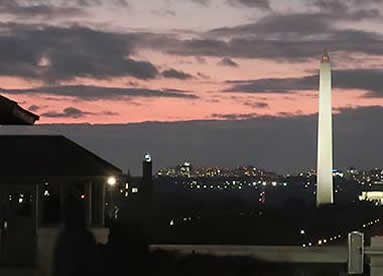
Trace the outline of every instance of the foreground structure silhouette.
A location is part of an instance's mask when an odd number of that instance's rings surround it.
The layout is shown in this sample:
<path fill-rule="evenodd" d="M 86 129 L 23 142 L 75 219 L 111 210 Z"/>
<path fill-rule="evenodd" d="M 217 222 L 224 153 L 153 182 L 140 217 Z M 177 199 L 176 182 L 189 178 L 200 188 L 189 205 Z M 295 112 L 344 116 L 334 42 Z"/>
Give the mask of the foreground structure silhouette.
<path fill-rule="evenodd" d="M 33 125 L 38 119 L 39 121 L 39 116 L 21 107 L 14 101 L 0 95 L 0 125 Z"/>
<path fill-rule="evenodd" d="M 0 135 L 0 145 L 8 145 L 3 148 L 0 163 L 1 169 L 0 196 L 0 218 L 1 222 L 0 235 L 0 265 L 33 266 L 40 260 L 45 265 L 52 257 L 52 249 L 61 221 L 66 219 L 65 200 L 69 195 L 81 200 L 84 210 L 85 226 L 92 230 L 104 231 L 105 203 L 105 187 L 107 179 L 112 175 L 117 176 L 121 174 L 121 170 L 63 136 L 29 135 Z M 45 259 L 37 257 L 41 253 L 45 255 Z M 77 211 L 82 213 L 82 207 Z"/>

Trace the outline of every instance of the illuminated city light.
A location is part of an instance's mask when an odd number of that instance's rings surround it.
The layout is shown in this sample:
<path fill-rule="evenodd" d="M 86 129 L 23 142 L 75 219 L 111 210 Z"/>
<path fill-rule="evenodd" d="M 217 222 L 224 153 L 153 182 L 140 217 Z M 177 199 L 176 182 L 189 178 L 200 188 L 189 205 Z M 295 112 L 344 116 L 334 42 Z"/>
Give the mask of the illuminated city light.
<path fill-rule="evenodd" d="M 148 153 L 146 153 L 144 157 L 144 161 L 147 162 L 151 162 L 152 159 L 150 154 Z"/>
<path fill-rule="evenodd" d="M 115 177 L 109 177 L 107 180 L 107 184 L 111 186 L 114 186 L 115 185 L 117 181 Z"/>

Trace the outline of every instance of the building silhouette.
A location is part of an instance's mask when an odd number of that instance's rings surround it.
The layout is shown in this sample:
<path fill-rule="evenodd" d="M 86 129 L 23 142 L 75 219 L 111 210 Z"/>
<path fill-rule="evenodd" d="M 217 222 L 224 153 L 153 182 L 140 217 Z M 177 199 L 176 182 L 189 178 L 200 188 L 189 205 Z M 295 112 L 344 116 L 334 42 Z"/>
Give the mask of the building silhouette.
<path fill-rule="evenodd" d="M 2 158 L 0 158 L 0 215 L 0 264 L 11 265 L 33 265 L 36 261 L 38 254 L 43 253 L 47 255 L 45 263 L 49 263 L 51 248 L 42 246 L 48 244 L 53 244 L 53 240 L 62 220 L 65 201 L 69 196 L 76 198 L 83 202 L 86 225 L 93 229 L 100 229 L 104 226 L 105 206 L 105 187 L 108 177 L 113 176 L 117 177 L 123 172 L 118 168 L 89 151 L 63 136 L 59 135 L 0 135 L 0 142 L 2 146 Z"/>
<path fill-rule="evenodd" d="M 24 109 L 17 104 L 18 103 L 0 95 L 0 125 L 33 125 L 38 119 L 39 121 L 39 116 L 29 111 Z"/>
<path fill-rule="evenodd" d="M 144 157 L 144 159 L 142 163 L 143 174 L 142 183 L 142 195 L 143 203 L 146 208 L 150 208 L 152 204 L 153 194 L 153 179 L 152 162 L 152 158 L 150 154 L 146 153 Z"/>

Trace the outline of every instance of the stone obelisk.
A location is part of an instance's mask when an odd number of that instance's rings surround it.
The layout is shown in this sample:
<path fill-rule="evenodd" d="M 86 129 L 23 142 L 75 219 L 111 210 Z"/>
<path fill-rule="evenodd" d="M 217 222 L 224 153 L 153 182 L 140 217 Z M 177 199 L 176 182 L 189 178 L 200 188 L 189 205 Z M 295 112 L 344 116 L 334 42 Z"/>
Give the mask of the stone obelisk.
<path fill-rule="evenodd" d="M 332 176 L 333 166 L 332 123 L 332 99 L 331 68 L 329 55 L 326 50 L 325 50 L 320 63 L 319 106 L 318 136 L 317 153 L 317 207 L 334 203 L 333 202 L 333 180 Z"/>

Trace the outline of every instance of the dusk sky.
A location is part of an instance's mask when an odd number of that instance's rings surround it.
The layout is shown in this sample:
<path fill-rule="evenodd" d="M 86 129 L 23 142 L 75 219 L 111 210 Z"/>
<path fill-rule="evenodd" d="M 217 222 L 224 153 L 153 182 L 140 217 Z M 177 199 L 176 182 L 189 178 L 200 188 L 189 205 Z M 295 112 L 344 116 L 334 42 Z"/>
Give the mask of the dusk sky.
<path fill-rule="evenodd" d="M 0 0 L 0 93 L 41 116 L 39 124 L 66 124 L 81 123 L 121 125 L 157 121 L 184 127 L 194 123 L 219 124 L 231 130 L 252 128 L 256 137 L 258 124 L 269 131 L 281 123 L 280 131 L 291 123 L 312 118 L 310 137 L 315 137 L 316 126 L 315 115 L 318 109 L 319 59 L 325 47 L 329 51 L 333 68 L 333 104 L 335 116 L 353 120 L 360 115 L 365 121 L 357 121 L 361 126 L 378 119 L 365 114 L 382 115 L 383 97 L 383 0 L 117 0 Z M 283 162 L 275 164 L 269 154 L 257 155 L 256 147 L 250 156 L 248 149 L 236 156 L 237 162 L 221 160 L 230 153 L 220 149 L 217 159 L 185 152 L 178 148 L 173 149 L 177 157 L 162 160 L 164 166 L 187 158 L 204 165 L 210 165 L 215 162 L 224 165 L 236 165 L 242 162 L 257 162 L 270 169 L 282 170 Z M 109 150 L 77 137 L 83 144 L 104 155 L 125 169 L 133 160 L 123 158 L 124 153 L 116 149 Z M 344 156 L 340 153 L 339 165 L 378 165 L 362 150 L 359 159 Z M 314 151 L 309 159 L 302 158 L 284 169 L 295 169 L 305 164 L 308 168 L 315 165 L 315 138 L 307 148 Z M 208 148 L 221 136 L 204 140 L 202 133 L 196 140 Z M 137 153 L 151 148 L 146 144 L 137 143 Z M 254 146 L 265 147 L 258 137 Z M 243 146 L 250 137 L 239 137 Z M 181 143 L 193 143 L 185 136 Z M 264 143 L 271 138 L 265 135 Z M 278 155 L 278 149 L 270 155 Z M 103 140 L 110 144 L 114 140 Z"/>

